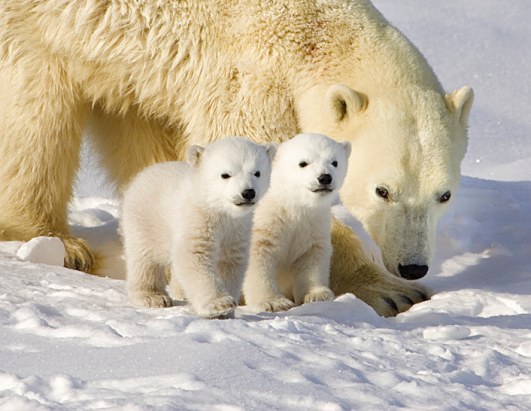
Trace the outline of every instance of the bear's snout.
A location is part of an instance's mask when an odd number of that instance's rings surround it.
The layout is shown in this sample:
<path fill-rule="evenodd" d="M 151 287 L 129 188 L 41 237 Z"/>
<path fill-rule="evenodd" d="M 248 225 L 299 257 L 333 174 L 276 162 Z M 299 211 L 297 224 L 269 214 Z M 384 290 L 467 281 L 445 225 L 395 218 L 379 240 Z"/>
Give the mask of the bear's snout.
<path fill-rule="evenodd" d="M 246 200 L 252 200 L 256 197 L 256 193 L 254 189 L 245 189 L 241 194 L 242 197 Z"/>
<path fill-rule="evenodd" d="M 332 176 L 329 174 L 321 174 L 318 178 L 318 182 L 322 185 L 328 185 L 332 183 Z"/>
<path fill-rule="evenodd" d="M 405 265 L 399 264 L 399 272 L 402 277 L 409 280 L 414 280 L 419 279 L 425 276 L 430 268 L 426 265 L 419 265 L 413 264 Z"/>

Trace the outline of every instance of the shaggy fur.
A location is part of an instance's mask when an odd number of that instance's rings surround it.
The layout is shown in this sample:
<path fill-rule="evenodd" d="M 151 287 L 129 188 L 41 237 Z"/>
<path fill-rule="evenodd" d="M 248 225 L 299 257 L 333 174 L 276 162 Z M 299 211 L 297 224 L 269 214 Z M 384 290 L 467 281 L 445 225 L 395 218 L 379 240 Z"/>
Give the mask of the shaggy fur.
<path fill-rule="evenodd" d="M 146 168 L 134 178 L 124 195 L 122 213 L 122 227 L 127 267 L 127 291 L 132 304 L 142 307 L 165 307 L 173 304 L 166 291 L 165 268 L 171 268 L 171 287 L 174 297 L 181 297 L 182 291 L 199 316 L 217 318 L 230 316 L 239 300 L 242 283 L 247 264 L 252 221 L 252 212 L 269 185 L 270 162 L 275 150 L 274 146 L 263 147 L 241 138 L 226 138 L 205 147 L 192 146 L 189 153 L 189 164 L 181 162 L 165 162 Z"/>
<path fill-rule="evenodd" d="M 249 265 L 244 284 L 245 302 L 256 311 L 279 311 L 308 302 L 331 300 L 335 295 L 329 288 L 329 272 L 332 253 L 331 234 L 331 207 L 343 182 L 351 149 L 350 142 L 338 143 L 325 136 L 317 134 L 300 134 L 280 146 L 274 161 L 270 188 L 257 208 L 254 219 Z"/>
<path fill-rule="evenodd" d="M 83 241 L 68 234 L 66 208 L 78 163 L 82 131 L 87 127 L 110 175 L 122 187 L 141 169 L 156 162 L 182 159 L 188 145 L 204 144 L 227 135 L 245 135 L 257 142 L 279 142 L 299 132 L 319 132 L 356 145 L 341 197 L 381 247 L 388 270 L 398 275 L 400 266 L 427 266 L 433 252 L 433 235 L 438 218 L 445 207 L 436 200 L 446 192 L 455 190 L 466 145 L 466 125 L 473 92 L 465 87 L 447 96 L 422 55 L 365 0 L 268 0 L 166 1 L 0 0 L 0 155 L 3 160 L 0 166 L 0 239 L 26 240 L 37 235 L 61 236 L 67 250 L 66 266 L 91 271 L 94 259 Z M 354 292 L 384 315 L 397 314 L 393 304 L 382 310 L 381 300 L 418 302 L 417 285 L 400 282 L 358 255 L 357 240 L 338 223 L 333 236 L 340 243 L 334 254 L 333 283 L 351 285 L 334 290 Z M 387 187 L 391 195 L 385 202 L 374 193 L 379 186 Z"/>

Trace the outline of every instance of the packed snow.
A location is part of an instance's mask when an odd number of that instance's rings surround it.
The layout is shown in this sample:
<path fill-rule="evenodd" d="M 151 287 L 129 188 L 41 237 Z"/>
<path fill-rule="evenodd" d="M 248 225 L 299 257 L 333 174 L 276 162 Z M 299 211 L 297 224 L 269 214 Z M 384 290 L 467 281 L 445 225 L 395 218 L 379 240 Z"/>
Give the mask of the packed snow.
<path fill-rule="evenodd" d="M 87 239 L 103 258 L 102 276 L 97 277 L 59 267 L 65 249 L 55 239 L 38 238 L 26 243 L 0 242 L 0 410 L 80 410 L 84 409 L 129 410 L 379 410 L 383 409 L 446 410 L 531 410 L 531 241 L 531 125 L 529 89 L 531 85 L 530 4 L 527 0 L 470 0 L 462 2 L 376 0 L 375 5 L 421 49 L 449 91 L 466 83 L 474 88 L 476 95 L 471 121 L 469 150 L 463 164 L 462 184 L 449 213 L 440 221 L 436 259 L 423 283 L 435 290 L 433 298 L 394 318 L 382 318 L 353 295 L 342 295 L 334 301 L 308 304 L 280 314 L 252 314 L 241 306 L 232 320 L 205 320 L 196 318 L 186 305 L 160 309 L 138 309 L 128 305 L 123 282 L 123 262 L 117 232 L 119 203 L 87 151 L 69 216 L 73 232 Z"/>

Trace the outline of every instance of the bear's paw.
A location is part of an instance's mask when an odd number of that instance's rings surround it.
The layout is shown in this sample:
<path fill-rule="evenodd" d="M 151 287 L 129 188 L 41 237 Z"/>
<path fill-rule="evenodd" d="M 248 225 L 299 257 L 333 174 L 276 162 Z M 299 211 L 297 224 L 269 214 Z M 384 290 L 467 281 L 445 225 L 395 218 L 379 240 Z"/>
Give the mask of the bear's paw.
<path fill-rule="evenodd" d="M 173 303 L 172 299 L 168 295 L 156 293 L 142 293 L 137 295 L 131 296 L 131 300 L 133 304 L 138 307 L 155 308 L 159 308 L 172 307 Z"/>
<path fill-rule="evenodd" d="M 75 237 L 58 235 L 61 239 L 65 248 L 64 266 L 67 268 L 85 272 L 88 273 L 92 273 L 95 268 L 95 260 L 87 244 L 84 240 Z"/>
<path fill-rule="evenodd" d="M 294 302 L 289 299 L 282 296 L 272 298 L 267 301 L 261 302 L 262 303 L 253 304 L 255 311 L 260 312 L 275 312 L 286 311 L 296 306 Z"/>
<path fill-rule="evenodd" d="M 198 315 L 205 318 L 212 319 L 226 319 L 234 317 L 234 311 L 237 305 L 236 302 L 232 296 L 224 296 L 215 299 L 209 303 L 206 307 L 198 312 Z"/>
<path fill-rule="evenodd" d="M 335 294 L 327 287 L 322 286 L 320 287 L 316 287 L 311 290 L 305 295 L 304 299 L 304 303 L 308 303 L 312 302 L 333 300 L 335 298 Z"/>
<path fill-rule="evenodd" d="M 360 298 L 372 307 L 380 316 L 391 317 L 406 311 L 414 305 L 430 299 L 433 292 L 428 288 L 415 281 L 406 280 L 388 274 L 380 276 L 380 282 L 370 285 L 366 285 Z"/>

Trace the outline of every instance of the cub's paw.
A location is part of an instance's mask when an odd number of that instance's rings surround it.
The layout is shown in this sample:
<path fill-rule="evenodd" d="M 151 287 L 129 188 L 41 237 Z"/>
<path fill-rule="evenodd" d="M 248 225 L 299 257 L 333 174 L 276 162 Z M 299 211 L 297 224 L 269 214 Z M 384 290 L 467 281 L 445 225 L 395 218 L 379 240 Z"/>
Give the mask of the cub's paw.
<path fill-rule="evenodd" d="M 317 301 L 327 301 L 335 299 L 335 294 L 327 287 L 321 286 L 323 287 L 317 287 L 312 289 L 309 293 L 305 295 L 304 299 L 304 303 L 316 302 Z"/>
<path fill-rule="evenodd" d="M 198 311 L 198 315 L 205 318 L 210 319 L 223 319 L 234 318 L 234 311 L 237 305 L 236 302 L 232 296 L 224 296 L 215 299 L 208 304 L 204 309 Z"/>
<path fill-rule="evenodd" d="M 158 308 L 171 307 L 173 304 L 172 299 L 168 295 L 155 293 L 138 293 L 140 294 L 131 295 L 129 297 L 132 304 L 138 307 L 154 308 Z"/>
<path fill-rule="evenodd" d="M 60 236 L 65 248 L 65 252 L 64 267 L 88 273 L 91 273 L 95 271 L 95 259 L 86 242 L 79 238 L 68 236 Z"/>
<path fill-rule="evenodd" d="M 296 306 L 294 302 L 289 299 L 282 296 L 272 298 L 266 301 L 251 305 L 255 312 L 275 312 L 286 311 Z"/>
<path fill-rule="evenodd" d="M 173 299 L 177 300 L 184 301 L 187 299 L 184 291 L 182 287 L 176 281 L 172 280 L 169 285 L 169 294 Z"/>

